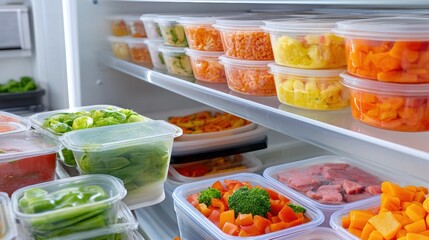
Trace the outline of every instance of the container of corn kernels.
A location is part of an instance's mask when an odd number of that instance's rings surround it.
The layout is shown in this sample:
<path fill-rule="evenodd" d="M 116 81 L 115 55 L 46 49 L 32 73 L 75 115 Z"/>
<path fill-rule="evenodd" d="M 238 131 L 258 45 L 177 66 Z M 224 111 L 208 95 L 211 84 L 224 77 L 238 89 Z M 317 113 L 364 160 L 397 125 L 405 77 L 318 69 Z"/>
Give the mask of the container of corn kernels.
<path fill-rule="evenodd" d="M 295 18 L 274 20 L 264 21 L 265 25 L 261 28 L 270 34 L 271 44 L 273 49 L 275 62 L 279 65 L 296 68 L 309 69 L 332 69 L 346 67 L 345 47 L 345 43 L 343 38 L 335 35 L 331 30 L 339 19 L 331 18 L 325 18 Z"/>
<path fill-rule="evenodd" d="M 284 67 L 273 63 L 267 65 L 270 67 L 270 71 L 274 76 L 278 100 L 284 104 L 296 107 L 315 110 L 333 110 L 343 108 L 349 106 L 349 94 L 348 89 L 341 84 L 339 74 L 345 70 L 346 68 L 321 70 L 312 70 Z"/>

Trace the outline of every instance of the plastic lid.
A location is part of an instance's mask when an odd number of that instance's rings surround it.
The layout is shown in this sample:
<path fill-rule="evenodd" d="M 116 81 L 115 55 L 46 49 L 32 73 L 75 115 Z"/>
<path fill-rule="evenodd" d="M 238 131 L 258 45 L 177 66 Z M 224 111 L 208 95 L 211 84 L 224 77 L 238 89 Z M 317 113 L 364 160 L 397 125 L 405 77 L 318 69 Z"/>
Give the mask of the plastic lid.
<path fill-rule="evenodd" d="M 269 62 L 268 67 L 270 67 L 270 72 L 274 74 L 283 74 L 300 76 L 311 77 L 329 77 L 338 76 L 339 78 L 340 73 L 344 72 L 346 70 L 345 68 L 333 69 L 315 70 L 303 69 L 287 67 L 281 66 L 274 63 L 270 63 Z"/>
<path fill-rule="evenodd" d="M 138 20 L 140 16 L 140 15 L 124 14 L 117 14 L 119 15 L 115 15 L 107 16 L 107 19 L 114 20 L 122 19 L 127 21 L 128 20 Z"/>
<path fill-rule="evenodd" d="M 110 42 L 123 42 L 125 43 L 129 37 L 120 37 L 112 36 L 108 36 L 107 39 Z"/>
<path fill-rule="evenodd" d="M 13 133 L 21 132 L 29 130 L 29 126 L 28 128 L 24 126 L 21 124 L 14 123 L 10 122 L 12 123 L 0 123 L 0 136 Z"/>
<path fill-rule="evenodd" d="M 229 65 L 239 66 L 248 67 L 269 67 L 267 66 L 269 63 L 273 63 L 275 61 L 257 61 L 241 60 L 237 59 L 229 58 L 224 55 L 223 55 L 218 58 L 222 61 L 220 62 Z"/>
<path fill-rule="evenodd" d="M 144 42 L 146 44 L 149 46 L 152 46 L 157 47 L 161 45 L 163 45 L 164 41 L 162 38 L 158 38 L 160 39 L 145 39 Z"/>
<path fill-rule="evenodd" d="M 7 193 L 1 192 L 0 193 L 0 227 L 1 225 L 0 232 L 0 239 L 5 240 L 11 240 L 16 238 L 17 232 L 15 221 L 13 219 L 11 211 L 10 200 Z"/>
<path fill-rule="evenodd" d="M 184 55 L 185 51 L 185 48 L 183 47 L 173 47 L 164 45 L 160 45 L 162 46 L 159 46 L 159 51 L 165 53 L 163 52 L 168 53 L 183 53 Z"/>
<path fill-rule="evenodd" d="M 5 162 L 14 161 L 22 158 L 42 155 L 54 153 L 60 150 L 61 146 L 60 143 L 40 133 L 35 132 L 31 131 L 32 132 L 26 132 L 16 133 L 0 136 L 0 162 Z"/>
<path fill-rule="evenodd" d="M 310 18 L 300 18 L 282 19 L 266 21 L 262 21 L 266 24 L 261 28 L 268 31 L 291 32 L 298 32 L 313 33 L 311 32 L 322 33 L 331 32 L 332 28 L 335 28 L 335 23 L 343 19 L 333 18 L 323 18 L 325 17 Z"/>
<path fill-rule="evenodd" d="M 18 132 L 27 131 L 30 129 L 31 125 L 30 121 L 27 119 L 14 114 L 3 111 L 0 111 L 0 136 L 4 134 L 8 134 Z"/>
<path fill-rule="evenodd" d="M 248 15 L 235 17 L 227 18 L 216 19 L 216 23 L 214 26 L 215 28 L 224 29 L 235 29 L 240 28 L 241 31 L 242 29 L 243 28 L 258 28 L 263 25 L 265 20 L 274 19 L 279 19 L 284 18 L 287 16 L 284 14 L 250 14 Z"/>
<path fill-rule="evenodd" d="M 144 44 L 146 44 L 146 40 L 148 39 L 145 38 L 135 38 L 129 37 L 124 40 L 128 43 Z"/>
<path fill-rule="evenodd" d="M 358 20 L 351 20 L 338 22 L 336 28 L 332 29 L 337 35 L 349 38 L 355 38 L 375 40 L 398 41 L 396 40 L 409 41 L 427 41 L 429 38 L 429 18 L 405 17 L 388 17 L 384 18 L 378 18 Z"/>
<path fill-rule="evenodd" d="M 154 21 L 158 23 L 167 22 L 178 22 L 180 18 L 180 17 L 188 15 L 194 15 L 197 13 L 168 13 L 166 14 L 158 14 Z"/>
<path fill-rule="evenodd" d="M 204 51 L 194 50 L 189 48 L 185 48 L 185 53 L 189 56 L 194 57 L 192 56 L 200 57 L 198 56 L 213 57 L 219 57 L 225 53 L 222 51 Z"/>
<path fill-rule="evenodd" d="M 163 120 L 153 120 L 155 121 L 140 122 L 117 125 L 105 126 L 106 127 L 93 128 L 80 131 L 73 131 L 65 133 L 60 139 L 65 146 L 67 148 L 74 151 L 89 151 L 98 152 L 130 145 L 133 144 L 141 144 L 167 138 L 173 138 L 181 135 L 183 130 Z"/>
<path fill-rule="evenodd" d="M 184 24 L 214 24 L 216 20 L 217 19 L 230 17 L 249 14 L 250 13 L 238 12 L 225 12 L 223 13 L 216 13 L 198 14 L 186 16 L 183 16 L 179 18 L 179 23 Z"/>
<path fill-rule="evenodd" d="M 140 20 L 145 21 L 154 20 L 158 15 L 159 14 L 152 13 L 150 14 L 144 14 L 140 16 Z"/>
<path fill-rule="evenodd" d="M 396 83 L 382 82 L 374 80 L 370 80 L 357 77 L 351 75 L 346 73 L 342 73 L 339 75 L 343 78 L 339 80 L 344 85 L 352 89 L 361 90 L 373 93 L 379 94 L 383 94 L 405 96 L 429 96 L 429 84 L 408 84 Z"/>

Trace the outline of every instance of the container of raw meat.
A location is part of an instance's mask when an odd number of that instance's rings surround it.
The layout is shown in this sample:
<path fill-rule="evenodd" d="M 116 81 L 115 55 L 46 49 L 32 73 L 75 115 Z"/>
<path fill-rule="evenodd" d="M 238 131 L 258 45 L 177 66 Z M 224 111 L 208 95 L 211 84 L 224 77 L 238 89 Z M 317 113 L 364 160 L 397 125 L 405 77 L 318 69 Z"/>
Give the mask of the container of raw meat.
<path fill-rule="evenodd" d="M 326 219 L 322 226 L 329 226 L 329 219 L 333 212 L 349 207 L 360 205 L 362 200 L 372 198 L 376 198 L 381 192 L 381 185 L 382 181 L 399 182 L 394 173 L 384 168 L 377 167 L 348 158 L 336 156 L 320 156 L 311 159 L 279 165 L 268 168 L 264 171 L 263 175 L 284 189 L 295 193 L 305 201 L 310 202 L 324 213 Z"/>

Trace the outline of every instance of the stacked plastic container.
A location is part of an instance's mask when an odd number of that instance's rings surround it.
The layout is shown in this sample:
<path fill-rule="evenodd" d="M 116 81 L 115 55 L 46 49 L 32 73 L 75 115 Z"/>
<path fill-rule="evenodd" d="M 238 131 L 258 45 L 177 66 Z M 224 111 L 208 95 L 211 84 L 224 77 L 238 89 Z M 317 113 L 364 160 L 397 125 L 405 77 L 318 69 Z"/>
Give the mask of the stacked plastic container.
<path fill-rule="evenodd" d="M 293 18 L 268 21 L 264 21 L 263 29 L 270 34 L 271 43 L 274 54 L 275 64 L 270 64 L 270 72 L 274 75 L 277 94 L 279 101 L 284 104 L 305 109 L 318 110 L 331 110 L 343 108 L 349 106 L 349 97 L 348 90 L 340 84 L 340 74 L 346 65 L 344 39 L 335 35 L 331 31 L 337 20 L 333 18 L 319 17 L 307 17 L 305 18 Z"/>
<path fill-rule="evenodd" d="M 153 66 L 156 68 L 164 70 L 166 69 L 166 65 L 164 60 L 163 53 L 159 51 L 159 47 L 163 44 L 163 41 L 159 25 L 154 21 L 156 17 L 159 14 L 143 14 L 140 18 L 140 19 L 143 23 L 147 34 L 147 38 L 145 41 L 146 45 L 147 44 L 151 59 Z"/>
<path fill-rule="evenodd" d="M 108 37 L 108 41 L 110 42 L 112 50 L 113 55 L 117 58 L 128 61 L 147 67 L 152 67 L 152 63 L 150 58 L 148 46 L 145 42 L 146 35 L 146 31 L 142 21 L 140 20 L 140 16 L 134 15 L 116 15 L 108 18 L 110 25 L 111 36 Z"/>
<path fill-rule="evenodd" d="M 391 17 L 362 20 L 355 20 L 338 22 L 334 32 L 346 39 L 347 74 L 342 74 L 342 84 L 350 89 L 352 116 L 358 121 L 368 125 L 388 130 L 410 132 L 429 131 L 429 67 L 428 63 L 429 49 L 429 18 L 407 17 Z"/>

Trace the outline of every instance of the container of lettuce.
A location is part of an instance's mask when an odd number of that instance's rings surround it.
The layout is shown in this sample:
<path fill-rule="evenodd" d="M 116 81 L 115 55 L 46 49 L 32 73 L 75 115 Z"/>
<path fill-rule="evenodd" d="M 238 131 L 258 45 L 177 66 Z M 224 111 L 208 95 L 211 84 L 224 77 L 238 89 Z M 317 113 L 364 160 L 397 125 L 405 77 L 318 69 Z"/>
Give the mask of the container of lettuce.
<path fill-rule="evenodd" d="M 20 231 L 22 235 L 37 240 L 53 239 L 74 233 L 83 232 L 106 227 L 117 223 L 120 201 L 127 194 L 122 182 L 118 179 L 109 175 L 95 174 L 94 175 L 80 176 L 42 183 L 22 188 L 14 192 L 11 199 L 13 212 L 20 225 Z"/>
<path fill-rule="evenodd" d="M 161 202 L 165 196 L 163 187 L 167 176 L 173 142 L 174 138 L 179 136 L 183 133 L 181 129 L 165 121 L 159 120 L 141 122 L 88 129 L 84 131 L 74 131 L 65 133 L 60 139 L 64 146 L 72 151 L 76 160 L 80 174 L 92 174 L 96 173 L 112 175 L 122 180 L 128 193 L 123 201 L 132 209 L 148 206 Z"/>
<path fill-rule="evenodd" d="M 108 105 L 94 105 L 82 107 L 58 110 L 39 113 L 33 115 L 29 117 L 33 127 L 45 134 L 57 139 L 65 133 L 72 131 L 114 125 L 151 120 L 129 109 L 124 109 L 116 106 Z M 76 163 L 73 154 L 70 150 L 65 148 L 58 154 L 58 158 L 63 161 L 64 164 L 70 167 L 76 167 Z"/>

